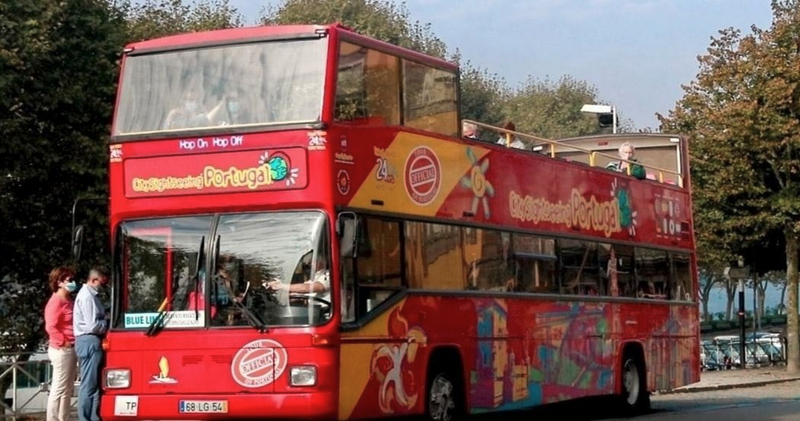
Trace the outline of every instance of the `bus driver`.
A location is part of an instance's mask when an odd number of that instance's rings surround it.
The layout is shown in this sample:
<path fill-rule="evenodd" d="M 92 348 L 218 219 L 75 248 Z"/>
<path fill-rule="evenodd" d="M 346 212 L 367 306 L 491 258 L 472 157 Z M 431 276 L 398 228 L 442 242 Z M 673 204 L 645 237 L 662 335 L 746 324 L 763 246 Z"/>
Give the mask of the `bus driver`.
<path fill-rule="evenodd" d="M 330 303 L 330 274 L 325 259 L 317 259 L 317 267 L 313 275 L 313 278 L 301 283 L 285 283 L 279 279 L 274 279 L 265 283 L 265 287 L 270 291 L 286 291 L 290 294 L 294 293 L 301 294 L 314 294 L 322 300 Z"/>

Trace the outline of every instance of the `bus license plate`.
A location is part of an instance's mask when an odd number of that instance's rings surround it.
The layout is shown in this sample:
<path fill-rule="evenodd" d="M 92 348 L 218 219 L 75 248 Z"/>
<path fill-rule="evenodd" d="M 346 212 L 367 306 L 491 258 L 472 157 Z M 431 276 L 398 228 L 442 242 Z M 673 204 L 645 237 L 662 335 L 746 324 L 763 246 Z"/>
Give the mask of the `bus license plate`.
<path fill-rule="evenodd" d="M 228 401 L 210 401 L 188 400 L 181 400 L 179 403 L 179 413 L 228 413 Z"/>

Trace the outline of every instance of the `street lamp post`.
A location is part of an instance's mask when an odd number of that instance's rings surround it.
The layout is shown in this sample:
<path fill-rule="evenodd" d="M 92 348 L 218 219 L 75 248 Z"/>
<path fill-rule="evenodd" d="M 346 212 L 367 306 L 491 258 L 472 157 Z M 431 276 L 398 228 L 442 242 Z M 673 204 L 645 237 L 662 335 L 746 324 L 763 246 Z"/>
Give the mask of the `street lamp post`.
<path fill-rule="evenodd" d="M 598 120 L 604 117 L 611 116 L 612 120 L 612 133 L 615 134 L 617 133 L 617 120 L 616 107 L 608 105 L 588 104 L 584 104 L 581 109 L 581 112 L 587 113 L 594 114 L 598 115 Z"/>

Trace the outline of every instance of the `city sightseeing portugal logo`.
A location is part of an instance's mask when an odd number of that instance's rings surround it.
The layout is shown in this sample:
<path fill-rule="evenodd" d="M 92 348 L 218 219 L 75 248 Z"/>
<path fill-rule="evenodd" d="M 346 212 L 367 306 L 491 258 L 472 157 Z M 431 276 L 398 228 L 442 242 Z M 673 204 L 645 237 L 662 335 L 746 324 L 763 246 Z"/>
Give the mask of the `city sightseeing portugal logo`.
<path fill-rule="evenodd" d="M 419 146 L 410 153 L 406 161 L 404 171 L 405 188 L 408 195 L 411 200 L 418 205 L 425 206 L 429 204 L 435 200 L 441 187 L 442 175 L 442 171 L 439 159 L 433 150 L 425 146 Z"/>

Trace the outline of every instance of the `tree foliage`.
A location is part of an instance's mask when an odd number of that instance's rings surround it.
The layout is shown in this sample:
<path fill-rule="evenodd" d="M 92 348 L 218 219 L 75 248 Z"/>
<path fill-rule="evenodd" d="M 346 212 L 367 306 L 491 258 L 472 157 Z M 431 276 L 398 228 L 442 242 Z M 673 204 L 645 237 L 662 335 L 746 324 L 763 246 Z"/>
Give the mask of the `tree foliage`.
<path fill-rule="evenodd" d="M 123 37 L 121 21 L 102 0 L 35 1 L 4 1 L 0 15 L 0 99 L 0 128 L 4 141 L 0 143 L 0 231 L 0 277 L 4 285 L 0 292 L 0 308 L 6 313 L 0 319 L 0 332 L 15 332 L 12 343 L 3 342 L 7 336 L 0 336 L 0 345 L 7 349 L 34 349 L 43 337 L 41 311 L 49 293 L 45 286 L 47 274 L 52 267 L 68 261 L 72 205 L 77 196 L 106 196 L 106 138 L 108 133 L 120 47 Z M 101 234 L 87 239 L 87 254 L 93 257 L 108 255 L 105 237 Z M 98 234 L 105 231 L 105 209 L 99 209 L 91 215 Z"/>
<path fill-rule="evenodd" d="M 184 4 L 184 0 L 148 0 L 144 2 L 133 2 L 126 0 L 120 5 L 120 11 L 124 14 L 127 25 L 128 41 L 138 41 L 176 34 L 229 28 L 242 26 L 243 19 L 236 9 L 230 5 L 229 0 L 201 0 L 191 4 Z"/>
<path fill-rule="evenodd" d="M 423 24 L 417 21 L 412 22 L 405 4 L 379 0 L 286 0 L 279 5 L 268 8 L 261 17 L 261 22 L 266 25 L 289 24 L 326 24 L 339 23 L 361 34 L 393 44 L 443 58 L 447 52 L 444 42 L 434 35 L 429 24 Z"/>
<path fill-rule="evenodd" d="M 504 80 L 495 74 L 490 74 L 488 70 L 477 68 L 468 61 L 460 65 L 460 92 L 461 118 L 492 124 L 501 125 L 505 117 L 503 113 L 503 105 L 508 98 L 509 92 Z M 459 60 L 460 56 L 456 54 L 455 59 Z"/>
<path fill-rule="evenodd" d="M 519 88 L 513 91 L 503 107 L 504 118 L 512 120 L 519 131 L 533 134 L 540 137 L 555 139 L 595 134 L 600 132 L 596 116 L 582 113 L 580 108 L 585 104 L 597 103 L 597 89 L 588 82 L 577 80 L 569 76 L 564 76 L 557 80 L 530 78 Z"/>
<path fill-rule="evenodd" d="M 752 33 L 744 35 L 738 30 L 731 28 L 720 31 L 719 37 L 713 39 L 706 55 L 699 57 L 700 71 L 695 81 L 684 87 L 685 93 L 668 118 L 662 117 L 662 126 L 689 134 L 693 140 L 691 147 L 692 176 L 695 189 L 694 204 L 699 247 L 706 262 L 723 262 L 732 260 L 733 256 L 757 249 L 765 237 L 780 236 L 785 246 L 790 311 L 788 317 L 789 371 L 800 371 L 800 350 L 798 346 L 797 294 L 798 234 L 800 227 L 800 77 L 800 6 L 796 0 L 773 0 L 773 24 L 766 30 L 752 27 Z"/>

